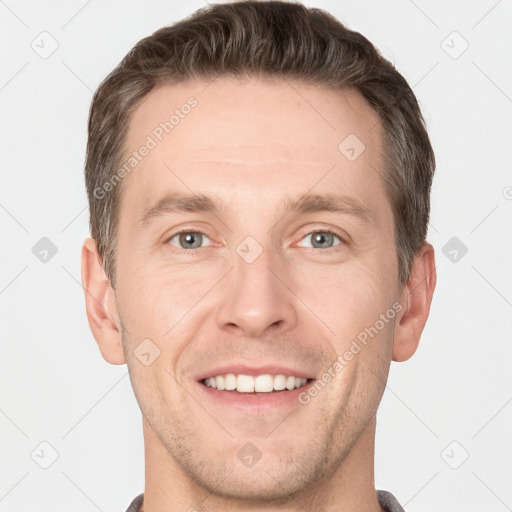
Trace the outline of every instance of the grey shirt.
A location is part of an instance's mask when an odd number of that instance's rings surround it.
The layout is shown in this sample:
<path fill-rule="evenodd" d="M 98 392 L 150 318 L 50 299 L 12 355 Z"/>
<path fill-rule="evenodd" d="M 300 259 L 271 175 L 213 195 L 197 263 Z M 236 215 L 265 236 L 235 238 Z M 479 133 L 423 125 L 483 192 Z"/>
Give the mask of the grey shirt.
<path fill-rule="evenodd" d="M 377 496 L 380 506 L 387 512 L 405 512 L 405 511 L 393 494 L 387 491 L 381 490 L 377 490 Z M 140 512 L 141 507 L 143 500 L 144 494 L 142 493 L 135 498 L 131 503 L 126 512 Z"/>

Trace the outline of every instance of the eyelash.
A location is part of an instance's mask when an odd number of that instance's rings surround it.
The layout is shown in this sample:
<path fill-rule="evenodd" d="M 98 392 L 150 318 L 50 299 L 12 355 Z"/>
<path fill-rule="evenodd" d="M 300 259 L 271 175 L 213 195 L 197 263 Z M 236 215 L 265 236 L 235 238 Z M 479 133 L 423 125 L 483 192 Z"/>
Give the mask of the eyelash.
<path fill-rule="evenodd" d="M 336 246 L 325 249 L 321 249 L 312 247 L 306 247 L 303 249 L 309 249 L 318 250 L 322 252 L 338 252 L 344 248 L 348 243 L 342 235 L 336 231 L 327 229 L 315 229 L 305 234 L 301 239 L 301 240 L 315 233 L 329 234 L 335 236 L 340 240 L 340 244 Z M 198 234 L 204 235 L 209 239 L 208 235 L 200 231 L 188 229 L 184 229 L 176 232 L 166 239 L 164 243 L 170 245 L 170 241 L 175 237 L 183 233 Z M 186 254 L 190 255 L 195 253 L 198 250 L 204 248 L 202 247 L 191 249 L 183 249 L 178 247 L 172 246 L 174 251 L 180 254 Z"/>

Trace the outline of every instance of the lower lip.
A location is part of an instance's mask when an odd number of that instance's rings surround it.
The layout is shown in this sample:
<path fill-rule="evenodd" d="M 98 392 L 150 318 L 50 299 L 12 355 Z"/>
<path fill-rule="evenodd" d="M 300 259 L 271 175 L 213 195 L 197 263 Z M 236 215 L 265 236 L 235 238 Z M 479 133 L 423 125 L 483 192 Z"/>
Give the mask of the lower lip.
<path fill-rule="evenodd" d="M 315 381 L 311 380 L 304 386 L 290 390 L 275 391 L 266 393 L 242 393 L 235 391 L 222 391 L 205 385 L 200 382 L 197 383 L 204 393 L 211 398 L 222 404 L 248 411 L 260 411 L 263 409 L 274 409 L 292 405 L 294 403 L 300 404 L 299 399 L 299 395 L 307 390 Z"/>

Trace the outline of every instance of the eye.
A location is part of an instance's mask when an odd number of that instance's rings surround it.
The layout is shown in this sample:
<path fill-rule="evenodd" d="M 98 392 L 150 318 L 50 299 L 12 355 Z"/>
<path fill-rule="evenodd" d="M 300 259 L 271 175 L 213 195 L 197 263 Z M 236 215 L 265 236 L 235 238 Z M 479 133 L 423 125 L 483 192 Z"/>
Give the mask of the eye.
<path fill-rule="evenodd" d="M 181 231 L 170 237 L 166 242 L 170 245 L 182 250 L 187 251 L 192 249 L 196 249 L 204 247 L 202 242 L 209 241 L 209 238 L 203 233 L 195 231 Z M 313 231 L 306 235 L 302 240 L 310 238 L 311 242 L 304 247 L 307 247 L 318 249 L 332 249 L 344 244 L 344 242 L 340 235 L 332 231 L 326 230 L 316 230 L 318 231 Z M 338 244 L 334 244 L 336 238 L 339 242 Z"/>
<path fill-rule="evenodd" d="M 166 243 L 178 248 L 187 250 L 201 248 L 204 240 L 209 240 L 207 236 L 200 232 L 190 231 L 184 231 L 177 233 L 168 239 Z M 178 240 L 174 243 L 172 242 L 174 239 Z"/>
<path fill-rule="evenodd" d="M 343 242 L 340 236 L 335 233 L 331 231 L 325 230 L 317 230 L 319 231 L 314 231 L 306 235 L 302 240 L 311 238 L 310 246 L 306 245 L 306 247 L 318 248 L 329 249 L 335 247 L 333 243 L 336 238 L 340 243 L 336 245 L 342 245 Z"/>

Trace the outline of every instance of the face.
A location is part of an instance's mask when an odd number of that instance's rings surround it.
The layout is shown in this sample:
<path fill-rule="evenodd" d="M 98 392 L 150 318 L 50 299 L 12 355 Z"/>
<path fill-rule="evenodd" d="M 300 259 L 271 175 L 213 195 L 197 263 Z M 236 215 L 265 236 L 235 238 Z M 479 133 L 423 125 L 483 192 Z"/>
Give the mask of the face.
<path fill-rule="evenodd" d="M 118 233 L 115 298 L 131 380 L 147 429 L 166 455 L 192 482 L 219 495 L 243 498 L 277 498 L 311 486 L 336 470 L 374 417 L 383 392 L 391 358 L 394 328 L 400 295 L 392 209 L 384 190 L 381 126 L 377 115 L 356 91 L 337 92 L 285 81 L 232 80 L 224 78 L 209 83 L 196 81 L 153 90 L 133 114 L 126 143 L 126 158 L 143 145 L 151 147 L 123 180 Z M 175 112 L 171 128 L 164 124 Z"/>

